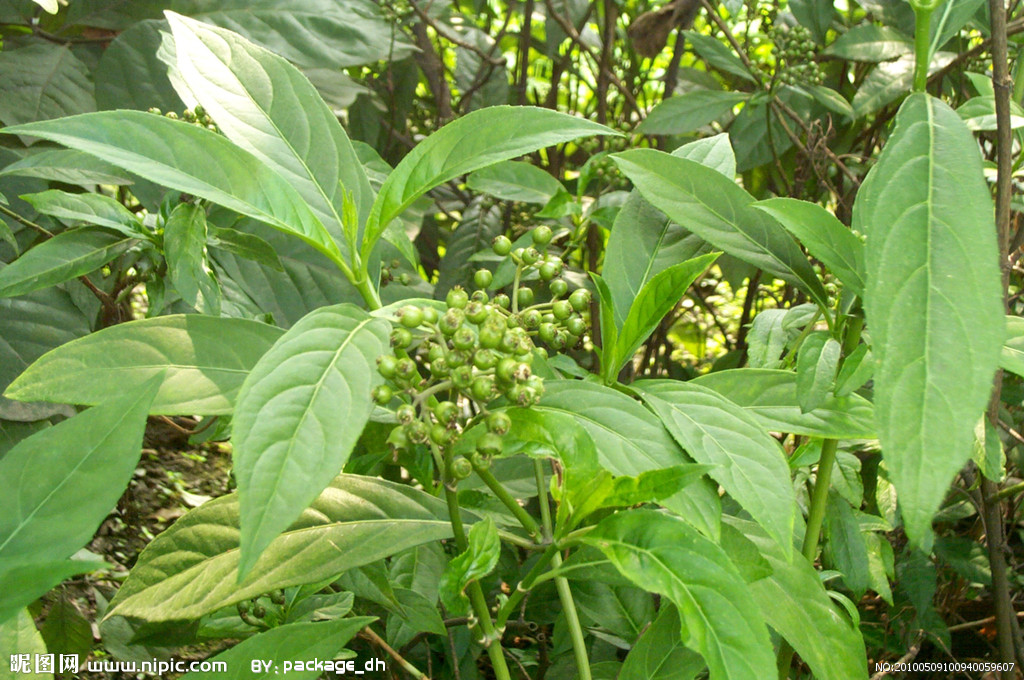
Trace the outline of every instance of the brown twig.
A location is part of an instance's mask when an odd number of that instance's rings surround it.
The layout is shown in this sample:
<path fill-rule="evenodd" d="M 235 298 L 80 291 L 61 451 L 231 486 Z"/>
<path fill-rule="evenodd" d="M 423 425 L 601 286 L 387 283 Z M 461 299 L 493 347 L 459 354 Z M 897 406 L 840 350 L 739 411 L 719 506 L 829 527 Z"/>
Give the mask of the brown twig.
<path fill-rule="evenodd" d="M 880 671 L 871 676 L 870 680 L 880 680 L 900 668 L 905 664 L 911 662 L 920 652 L 923 640 L 923 633 L 919 633 L 915 641 L 901 658 L 892 665 L 892 669 Z"/>
<path fill-rule="evenodd" d="M 418 680 L 430 680 L 429 677 L 409 662 L 388 644 L 368 626 L 361 631 L 359 635 L 368 640 L 382 649 L 390 656 L 408 673 Z"/>

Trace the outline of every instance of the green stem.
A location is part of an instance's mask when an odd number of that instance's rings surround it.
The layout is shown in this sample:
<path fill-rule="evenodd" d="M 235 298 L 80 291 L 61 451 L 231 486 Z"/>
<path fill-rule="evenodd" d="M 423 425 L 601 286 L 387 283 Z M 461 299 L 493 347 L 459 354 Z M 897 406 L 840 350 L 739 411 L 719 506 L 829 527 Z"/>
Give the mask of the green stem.
<path fill-rule="evenodd" d="M 554 581 L 569 631 L 574 655 L 577 667 L 577 673 L 580 680 L 592 680 L 588 656 L 583 631 L 575 605 L 571 589 L 565 577 L 557 577 Z M 552 522 L 542 461 L 538 459 L 534 461 L 535 473 L 541 514 L 543 535 L 545 540 L 550 541 L 553 533 Z M 556 551 L 552 556 L 550 564 L 556 569 L 562 565 L 562 555 Z"/>
<path fill-rule="evenodd" d="M 366 303 L 369 309 L 374 310 L 382 308 L 382 303 L 378 293 L 370 283 L 369 279 L 364 275 L 360 280 L 352 281 L 357 290 L 358 290 Z"/>
<path fill-rule="evenodd" d="M 490 659 L 496 680 L 512 680 L 503 652 L 500 635 L 496 633 L 482 589 L 478 581 L 472 581 L 467 587 L 467 592 L 473 610 L 483 634 L 483 643 Z M 460 552 L 464 552 L 469 546 L 462 520 L 455 487 L 447 479 L 443 485 L 455 542 Z"/>
<path fill-rule="evenodd" d="M 495 495 L 512 513 L 524 528 L 534 537 L 539 537 L 540 529 L 536 521 L 516 500 L 494 476 L 489 470 L 473 463 L 474 470 L 482 480 Z"/>
<path fill-rule="evenodd" d="M 509 598 L 499 609 L 496 615 L 496 626 L 500 629 L 504 627 L 509 617 L 525 596 L 540 580 L 540 578 L 550 564 L 552 559 L 557 553 L 558 548 L 557 544 L 551 543 L 540 556 L 535 564 L 527 574 L 520 582 Z"/>
<path fill-rule="evenodd" d="M 925 92 L 927 87 L 927 80 L 931 54 L 930 18 L 935 8 L 934 3 L 911 2 L 915 15 L 915 70 L 913 91 L 918 92 Z"/>

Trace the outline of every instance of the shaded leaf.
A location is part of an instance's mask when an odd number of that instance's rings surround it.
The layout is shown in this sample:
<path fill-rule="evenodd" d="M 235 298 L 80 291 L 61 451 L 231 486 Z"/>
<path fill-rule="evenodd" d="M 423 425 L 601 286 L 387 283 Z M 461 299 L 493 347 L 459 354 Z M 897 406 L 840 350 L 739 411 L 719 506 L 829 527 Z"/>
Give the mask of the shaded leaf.
<path fill-rule="evenodd" d="M 30 249 L 12 263 L 0 269 L 0 297 L 19 296 L 67 281 L 95 270 L 112 260 L 131 246 L 136 240 L 102 229 L 85 227 L 64 232 Z"/>

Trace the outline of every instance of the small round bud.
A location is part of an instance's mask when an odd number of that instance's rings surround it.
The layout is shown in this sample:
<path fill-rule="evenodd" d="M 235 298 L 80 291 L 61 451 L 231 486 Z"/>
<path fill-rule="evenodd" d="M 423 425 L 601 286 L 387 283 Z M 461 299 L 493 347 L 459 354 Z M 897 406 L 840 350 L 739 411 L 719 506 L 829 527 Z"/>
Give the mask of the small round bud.
<path fill-rule="evenodd" d="M 452 336 L 458 329 L 462 327 L 465 317 L 464 313 L 461 309 L 453 308 L 447 311 L 440 319 L 438 324 L 441 331 L 445 336 Z"/>
<path fill-rule="evenodd" d="M 527 306 L 533 303 L 534 297 L 533 290 L 525 286 L 519 288 L 516 293 L 517 297 L 517 301 L 520 306 Z"/>
<path fill-rule="evenodd" d="M 441 357 L 431 362 L 430 366 L 430 370 L 433 376 L 437 378 L 442 378 L 447 377 L 450 373 L 451 368 L 448 363 L 446 357 Z"/>
<path fill-rule="evenodd" d="M 561 321 L 568 319 L 573 314 L 573 307 L 570 301 L 566 300 L 558 300 L 553 303 L 552 308 L 552 312 L 555 318 Z"/>
<path fill-rule="evenodd" d="M 499 435 L 503 435 L 507 434 L 511 427 L 511 419 L 507 413 L 500 411 L 489 414 L 486 421 L 486 426 L 489 432 Z"/>
<path fill-rule="evenodd" d="M 271 602 L 278 606 L 284 605 L 286 601 L 284 591 L 280 589 L 276 589 L 271 591 L 269 595 Z"/>
<path fill-rule="evenodd" d="M 479 376 L 473 380 L 471 384 L 470 393 L 472 398 L 480 402 L 489 402 L 493 395 L 494 383 L 492 376 Z"/>
<path fill-rule="evenodd" d="M 374 401 L 379 405 L 384 406 L 388 404 L 393 397 L 393 391 L 388 385 L 382 384 L 374 388 L 371 395 Z"/>
<path fill-rule="evenodd" d="M 537 249 L 531 246 L 527 248 L 523 251 L 522 258 L 523 262 L 528 265 L 532 265 L 539 261 L 541 254 Z"/>
<path fill-rule="evenodd" d="M 469 301 L 468 294 L 460 287 L 456 286 L 447 292 L 446 303 L 449 308 L 464 309 Z"/>
<path fill-rule="evenodd" d="M 494 349 L 498 347 L 504 334 L 503 324 L 493 323 L 489 320 L 481 326 L 479 333 L 479 343 L 482 348 L 490 349 Z"/>
<path fill-rule="evenodd" d="M 492 249 L 495 254 L 501 256 L 507 256 L 511 251 L 512 247 L 512 243 L 505 235 L 499 235 L 492 240 Z"/>
<path fill-rule="evenodd" d="M 485 289 L 489 287 L 493 280 L 493 276 L 492 272 L 486 269 L 480 269 L 474 273 L 474 284 L 481 289 Z"/>
<path fill-rule="evenodd" d="M 446 446 L 451 442 L 453 435 L 452 431 L 448 429 L 444 424 L 436 423 L 429 427 L 429 439 L 435 444 L 442 447 Z"/>
<path fill-rule="evenodd" d="M 424 320 L 424 315 L 422 310 L 418 307 L 412 305 L 408 305 L 401 308 L 396 315 L 403 326 L 407 328 L 415 328 L 421 325 Z"/>
<path fill-rule="evenodd" d="M 441 423 L 447 425 L 454 423 L 457 419 L 459 415 L 459 408 L 454 402 L 448 401 L 441 401 L 434 407 L 433 412 L 437 420 Z"/>
<path fill-rule="evenodd" d="M 532 309 L 527 311 L 522 315 L 524 328 L 535 329 L 540 327 L 542 314 L 537 309 Z"/>
<path fill-rule="evenodd" d="M 452 337 L 452 342 L 456 349 L 463 350 L 470 350 L 476 345 L 476 335 L 468 327 L 464 326 L 455 331 Z"/>
<path fill-rule="evenodd" d="M 386 443 L 391 449 L 394 452 L 402 451 L 408 449 L 410 442 L 403 426 L 398 426 L 393 428 L 388 437 Z"/>
<path fill-rule="evenodd" d="M 452 369 L 459 368 L 468 364 L 470 359 L 468 352 L 458 349 L 453 349 L 448 352 L 446 356 L 447 365 Z"/>
<path fill-rule="evenodd" d="M 479 325 L 487 319 L 488 315 L 488 309 L 483 303 L 476 301 L 470 301 L 467 305 L 465 309 L 466 318 L 472 323 Z"/>
<path fill-rule="evenodd" d="M 531 236 L 534 244 L 538 246 L 546 246 L 552 239 L 553 233 L 549 226 L 541 225 L 532 230 Z"/>
<path fill-rule="evenodd" d="M 515 381 L 515 373 L 519 363 L 514 359 L 507 357 L 501 359 L 498 363 L 495 370 L 495 374 L 498 380 L 504 383 L 511 383 Z"/>
<path fill-rule="evenodd" d="M 578 315 L 574 315 L 565 321 L 565 329 L 571 334 L 577 336 L 582 336 L 586 330 L 586 323 L 582 317 Z"/>
<path fill-rule="evenodd" d="M 377 358 L 377 369 L 381 376 L 387 379 L 395 378 L 396 372 L 397 359 L 391 355 L 383 355 Z"/>
<path fill-rule="evenodd" d="M 404 286 L 408 286 L 411 282 L 411 278 L 409 274 L 403 271 L 399 277 L 399 283 Z"/>
<path fill-rule="evenodd" d="M 489 301 L 489 297 L 485 291 L 481 290 L 478 290 L 473 292 L 470 298 L 472 302 L 477 302 L 481 304 L 485 304 Z"/>
<path fill-rule="evenodd" d="M 500 294 L 495 296 L 493 300 L 494 304 L 503 309 L 507 310 L 510 306 L 511 302 L 509 296 L 505 294 Z"/>
<path fill-rule="evenodd" d="M 472 473 L 473 467 L 470 461 L 463 456 L 452 461 L 450 468 L 450 473 L 453 478 L 457 480 L 462 480 L 468 478 Z"/>
<path fill-rule="evenodd" d="M 390 342 L 393 347 L 403 349 L 408 348 L 411 344 L 413 339 L 411 331 L 408 329 L 403 327 L 399 327 L 392 330 L 390 337 Z"/>
<path fill-rule="evenodd" d="M 519 263 L 523 262 L 523 256 L 525 252 L 525 248 L 520 247 L 512 250 L 511 256 L 514 262 Z"/>
<path fill-rule="evenodd" d="M 485 470 L 489 468 L 492 462 L 492 457 L 483 454 L 479 451 L 474 451 L 471 455 L 471 459 L 472 465 Z"/>
<path fill-rule="evenodd" d="M 261 619 L 265 617 L 267 613 L 265 607 L 257 602 L 252 609 L 252 615 L 257 618 Z"/>
<path fill-rule="evenodd" d="M 559 274 L 560 268 L 552 262 L 543 262 L 539 268 L 539 274 L 541 279 L 545 281 L 550 281 L 556 277 Z"/>
<path fill-rule="evenodd" d="M 588 308 L 591 300 L 591 295 L 588 290 L 581 288 L 574 291 L 569 297 L 569 301 L 575 311 L 581 312 Z"/>
<path fill-rule="evenodd" d="M 473 356 L 473 363 L 476 368 L 480 370 L 487 370 L 496 366 L 498 359 L 497 353 L 490 349 L 478 349 Z"/>
<path fill-rule="evenodd" d="M 427 362 L 433 362 L 444 357 L 446 353 L 444 345 L 434 343 L 430 345 L 427 355 Z"/>
<path fill-rule="evenodd" d="M 421 444 L 426 443 L 429 437 L 429 428 L 423 421 L 415 420 L 405 426 L 405 432 L 409 440 L 414 443 Z"/>
<path fill-rule="evenodd" d="M 488 432 L 481 435 L 476 444 L 476 450 L 486 456 L 496 456 L 501 454 L 503 447 L 501 437 L 491 432 Z"/>
<path fill-rule="evenodd" d="M 452 370 L 451 375 L 451 379 L 455 387 L 460 390 L 464 390 L 469 388 L 473 379 L 472 367 L 468 365 L 462 365 Z"/>
<path fill-rule="evenodd" d="M 417 369 L 414 361 L 409 358 L 402 358 L 397 361 L 396 368 L 396 378 L 402 380 L 410 380 L 417 375 Z"/>
<path fill-rule="evenodd" d="M 562 279 L 553 279 L 548 285 L 549 291 L 553 297 L 557 298 L 565 295 L 568 289 L 568 285 L 566 281 Z"/>
<path fill-rule="evenodd" d="M 542 323 L 538 331 L 538 336 L 544 343 L 550 344 L 554 340 L 557 330 L 556 326 L 551 323 Z"/>
<path fill-rule="evenodd" d="M 396 411 L 396 416 L 399 423 L 403 425 L 407 425 L 415 420 L 416 415 L 415 408 L 409 404 L 402 404 Z"/>

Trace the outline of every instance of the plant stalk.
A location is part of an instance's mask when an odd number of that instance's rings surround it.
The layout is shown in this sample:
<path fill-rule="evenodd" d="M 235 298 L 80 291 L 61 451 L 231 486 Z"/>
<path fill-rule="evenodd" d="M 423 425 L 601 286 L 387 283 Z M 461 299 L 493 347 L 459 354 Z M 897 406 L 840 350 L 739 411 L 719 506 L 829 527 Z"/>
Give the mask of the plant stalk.
<path fill-rule="evenodd" d="M 913 88 L 914 92 L 925 92 L 927 88 L 928 72 L 931 55 L 930 19 L 935 8 L 934 3 L 911 2 L 915 16 L 915 60 L 914 83 Z"/>

